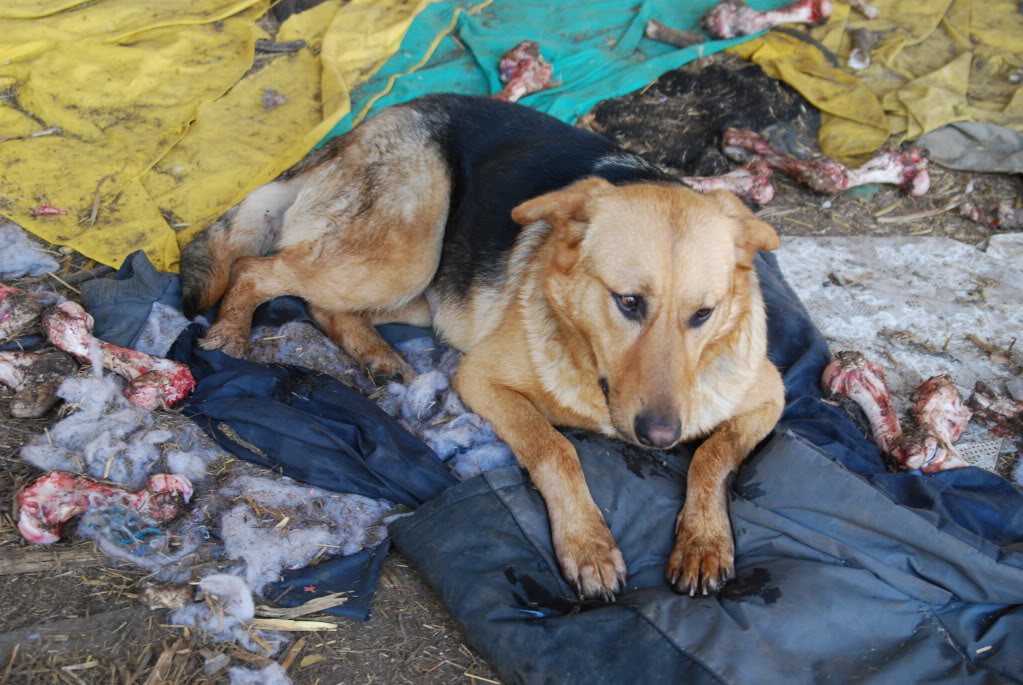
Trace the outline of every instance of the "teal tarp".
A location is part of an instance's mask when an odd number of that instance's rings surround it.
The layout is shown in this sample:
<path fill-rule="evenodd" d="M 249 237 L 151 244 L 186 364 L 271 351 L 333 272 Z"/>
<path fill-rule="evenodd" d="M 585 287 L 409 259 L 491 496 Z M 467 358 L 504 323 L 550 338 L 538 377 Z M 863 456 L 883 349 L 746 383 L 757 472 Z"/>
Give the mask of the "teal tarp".
<path fill-rule="evenodd" d="M 328 134 L 327 139 L 348 131 L 361 117 L 373 115 L 381 109 L 432 92 L 492 95 L 501 89 L 497 68 L 500 57 L 524 39 L 538 41 L 544 58 L 553 64 L 556 88 L 525 97 L 520 102 L 571 123 L 601 101 L 643 88 L 664 73 L 704 55 L 715 53 L 749 38 L 713 41 L 680 50 L 644 37 L 646 23 L 651 18 L 682 30 L 698 30 L 701 16 L 717 3 L 713 0 L 648 0 L 634 3 L 621 0 L 552 0 L 548 1 L 496 0 L 472 16 L 469 11 L 483 3 L 471 0 L 449 0 L 430 4 L 415 19 L 396 54 L 371 79 L 352 94 L 352 112 Z M 778 0 L 751 0 L 750 5 L 758 9 L 773 9 L 786 4 Z M 417 69 L 437 37 L 450 27 L 454 18 L 455 28 L 444 36 L 427 62 Z M 387 83 L 397 74 L 389 91 Z"/>

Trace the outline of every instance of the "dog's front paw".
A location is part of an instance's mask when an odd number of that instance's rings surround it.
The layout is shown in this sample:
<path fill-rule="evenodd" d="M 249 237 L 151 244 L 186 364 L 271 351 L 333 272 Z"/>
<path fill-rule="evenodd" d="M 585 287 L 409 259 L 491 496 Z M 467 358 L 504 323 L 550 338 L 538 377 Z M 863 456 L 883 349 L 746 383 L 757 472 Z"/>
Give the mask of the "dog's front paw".
<path fill-rule="evenodd" d="M 676 541 L 668 562 L 666 574 L 675 591 L 693 596 L 698 592 L 705 595 L 719 591 L 726 582 L 734 578 L 734 544 L 728 519 L 710 524 L 698 524 L 694 516 L 687 522 L 684 509 L 678 516 L 676 530 Z"/>
<path fill-rule="evenodd" d="M 230 356 L 242 359 L 249 349 L 249 342 L 245 333 L 226 326 L 216 324 L 210 328 L 205 337 L 197 343 L 204 350 L 219 349 Z"/>
<path fill-rule="evenodd" d="M 608 601 L 614 601 L 614 594 L 624 588 L 627 576 L 627 571 L 622 554 L 602 517 L 597 512 L 585 521 L 556 521 L 552 527 L 554 548 L 563 574 L 568 581 L 574 584 L 584 598 L 601 598 Z"/>

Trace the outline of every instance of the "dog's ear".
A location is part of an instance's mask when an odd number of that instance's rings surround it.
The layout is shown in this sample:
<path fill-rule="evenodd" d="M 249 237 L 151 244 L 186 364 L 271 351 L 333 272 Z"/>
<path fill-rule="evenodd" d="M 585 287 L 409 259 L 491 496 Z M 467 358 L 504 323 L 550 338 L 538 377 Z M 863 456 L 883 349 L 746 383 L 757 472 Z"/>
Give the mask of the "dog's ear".
<path fill-rule="evenodd" d="M 548 193 L 524 202 L 513 209 L 511 216 L 515 222 L 524 225 L 538 221 L 545 221 L 552 227 L 555 243 L 554 264 L 562 271 L 568 271 L 577 262 L 580 243 L 584 235 L 586 226 L 590 219 L 588 208 L 589 202 L 594 198 L 607 193 L 614 187 L 603 178 L 591 177 L 577 182 L 560 190 Z"/>
<path fill-rule="evenodd" d="M 714 201 L 725 214 L 737 222 L 738 228 L 735 238 L 737 250 L 737 266 L 746 269 L 752 268 L 753 253 L 757 250 L 774 250 L 780 248 L 780 239 L 774 228 L 765 222 L 756 218 L 745 204 L 731 192 L 723 190 L 715 190 L 708 193 L 708 197 Z"/>

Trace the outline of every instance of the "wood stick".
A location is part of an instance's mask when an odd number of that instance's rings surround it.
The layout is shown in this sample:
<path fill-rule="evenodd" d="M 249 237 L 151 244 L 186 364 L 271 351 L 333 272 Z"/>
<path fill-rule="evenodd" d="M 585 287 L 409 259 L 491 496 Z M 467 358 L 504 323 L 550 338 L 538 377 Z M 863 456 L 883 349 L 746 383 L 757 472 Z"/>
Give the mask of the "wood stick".
<path fill-rule="evenodd" d="M 107 556 L 90 547 L 83 548 L 25 549 L 8 549 L 0 558 L 0 576 L 49 571 L 62 567 L 69 568 L 81 568 L 105 565 L 109 560 Z"/>

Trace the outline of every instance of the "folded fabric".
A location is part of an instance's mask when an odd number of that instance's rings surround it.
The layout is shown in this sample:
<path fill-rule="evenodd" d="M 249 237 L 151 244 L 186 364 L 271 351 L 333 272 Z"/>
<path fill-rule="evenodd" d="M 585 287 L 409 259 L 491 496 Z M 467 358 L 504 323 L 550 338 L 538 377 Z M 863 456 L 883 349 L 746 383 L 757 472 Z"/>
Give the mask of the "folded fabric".
<path fill-rule="evenodd" d="M 93 334 L 100 339 L 122 347 L 135 348 L 155 303 L 180 311 L 182 300 L 180 280 L 175 274 L 158 272 L 142 250 L 133 253 L 126 258 L 113 278 L 98 278 L 81 284 L 81 303 L 94 319 Z"/>
<path fill-rule="evenodd" d="M 188 365 L 197 381 L 196 389 L 182 409 L 226 450 L 240 458 L 277 471 L 294 479 L 337 492 L 352 493 L 414 507 L 432 498 L 456 482 L 447 468 L 426 445 L 419 441 L 382 410 L 356 390 L 327 375 L 294 366 L 261 364 L 234 358 L 218 350 L 202 350 L 196 343 L 206 329 L 195 323 L 182 334 L 170 351 L 170 358 Z"/>

